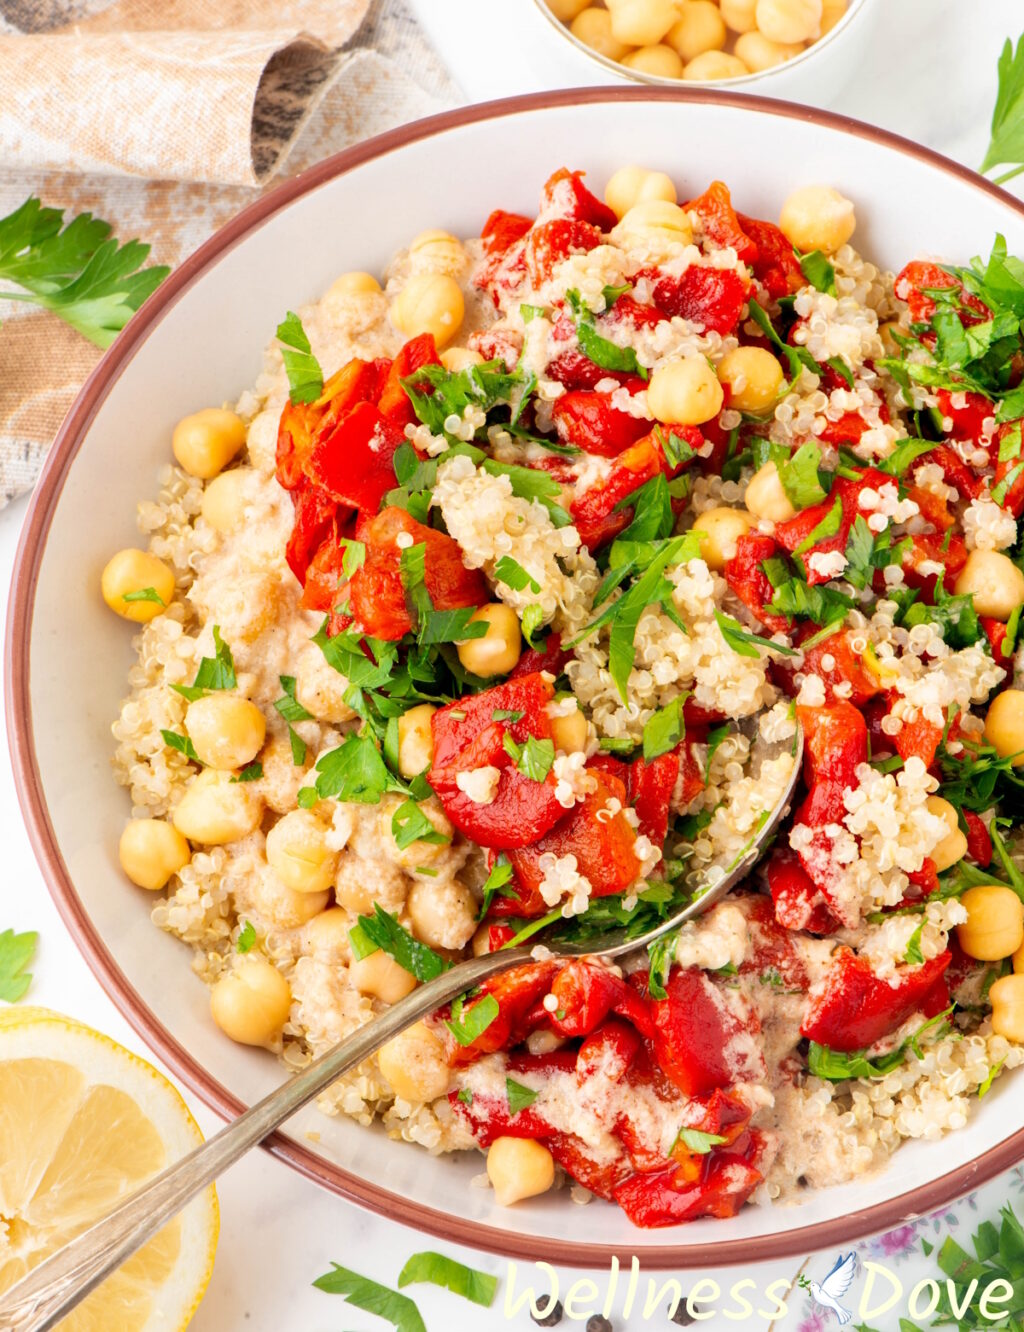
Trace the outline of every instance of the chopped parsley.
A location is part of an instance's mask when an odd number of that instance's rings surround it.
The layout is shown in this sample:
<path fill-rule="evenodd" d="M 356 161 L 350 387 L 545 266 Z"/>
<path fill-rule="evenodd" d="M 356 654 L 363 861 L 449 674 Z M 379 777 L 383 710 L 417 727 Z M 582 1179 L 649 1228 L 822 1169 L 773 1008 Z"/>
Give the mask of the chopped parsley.
<path fill-rule="evenodd" d="M 410 1298 L 336 1263 L 332 1263 L 332 1270 L 317 1278 L 312 1285 L 325 1293 L 342 1295 L 348 1304 L 391 1323 L 396 1332 L 426 1332 L 426 1327 L 415 1303 Z"/>
<path fill-rule="evenodd" d="M 952 1005 L 927 1021 L 895 1049 L 887 1054 L 872 1060 L 866 1058 L 863 1051 L 844 1053 L 810 1041 L 807 1058 L 809 1071 L 815 1076 L 829 1081 L 843 1081 L 855 1078 L 881 1078 L 901 1065 L 909 1052 L 919 1059 L 924 1057 L 920 1044 L 921 1039 L 930 1032 L 938 1039 L 948 1027 L 948 1019 L 954 1010 Z"/>
<path fill-rule="evenodd" d="M 256 943 L 257 937 L 255 928 L 251 921 L 246 920 L 236 940 L 236 951 L 240 954 L 247 954 L 252 950 Z"/>
<path fill-rule="evenodd" d="M 553 742 L 550 738 L 539 739 L 531 734 L 523 744 L 519 745 L 507 731 L 503 738 L 503 749 L 513 760 L 517 768 L 525 777 L 537 782 L 544 782 L 554 763 L 555 751 Z"/>
<path fill-rule="evenodd" d="M 535 595 L 541 593 L 541 584 L 520 564 L 510 556 L 505 555 L 500 558 L 494 568 L 494 578 L 516 591 L 523 591 L 528 587 Z"/>
<path fill-rule="evenodd" d="M 803 254 L 795 250 L 802 272 L 808 283 L 820 292 L 833 296 L 838 296 L 834 266 L 820 250 L 814 250 Z"/>
<path fill-rule="evenodd" d="M 685 729 L 682 710 L 687 694 L 681 694 L 664 708 L 653 713 L 644 726 L 642 735 L 644 760 L 649 763 L 660 756 L 673 750 L 683 737 Z"/>
<path fill-rule="evenodd" d="M 282 344 L 282 356 L 289 384 L 290 399 L 293 404 L 310 404 L 319 399 L 323 391 L 324 381 L 322 370 L 317 358 L 312 354 L 311 344 L 298 315 L 289 310 L 284 320 L 277 327 L 276 336 Z"/>
<path fill-rule="evenodd" d="M 761 635 L 744 630 L 739 622 L 716 609 L 715 618 L 726 644 L 737 654 L 745 657 L 756 658 L 760 656 L 759 648 L 765 648 L 787 656 L 797 656 L 798 651 L 783 644 L 779 644 Z"/>
<path fill-rule="evenodd" d="M 499 1015 L 499 1005 L 493 994 L 485 994 L 467 1007 L 464 996 L 459 996 L 451 1005 L 451 1019 L 444 1022 L 446 1026 L 461 1046 L 469 1046 L 486 1031 Z"/>
<path fill-rule="evenodd" d="M 162 728 L 160 732 L 166 746 L 182 754 L 193 762 L 200 762 L 198 755 L 191 740 L 188 736 Z"/>
<path fill-rule="evenodd" d="M 705 1155 L 710 1153 L 714 1147 L 724 1143 L 728 1140 L 724 1136 L 686 1127 L 682 1127 L 679 1132 L 677 1142 L 683 1145 L 690 1152 L 697 1155 Z"/>
<path fill-rule="evenodd" d="M 630 346 L 622 347 L 599 334 L 596 329 L 593 314 L 586 305 L 577 289 L 569 289 L 566 294 L 566 302 L 574 317 L 580 349 L 585 356 L 600 368 L 615 372 L 622 372 L 634 374 L 643 379 L 648 379 L 648 372 L 638 361 L 635 350 Z"/>
<path fill-rule="evenodd" d="M 213 636 L 216 656 L 202 658 L 194 681 L 191 686 L 171 685 L 172 689 L 190 701 L 203 697 L 206 692 L 231 690 L 237 687 L 237 680 L 231 650 L 221 637 L 219 626 L 213 625 Z"/>
<path fill-rule="evenodd" d="M 477 917 L 480 921 L 487 915 L 495 896 L 517 897 L 516 893 L 507 889 L 513 877 L 513 868 L 506 854 L 502 851 L 496 858 L 482 887 L 482 903 Z"/>
<path fill-rule="evenodd" d="M 18 1002 L 27 991 L 33 976 L 26 969 L 33 959 L 38 941 L 38 933 L 33 931 L 16 933 L 10 928 L 0 932 L 0 1000 L 10 1003 Z"/>
<path fill-rule="evenodd" d="M 403 1267 L 397 1283 L 398 1288 L 402 1289 L 411 1284 L 427 1283 L 439 1286 L 484 1308 L 489 1308 L 493 1304 L 499 1280 L 494 1276 L 470 1267 L 454 1259 L 432 1251 L 413 1254 Z"/>
<path fill-rule="evenodd" d="M 349 932 L 350 943 L 357 958 L 368 956 L 379 949 L 391 956 L 401 967 L 422 982 L 434 979 L 448 969 L 450 964 L 436 952 L 416 939 L 398 923 L 397 918 L 375 903 L 373 916 L 360 916 L 357 924 Z"/>
<path fill-rule="evenodd" d="M 506 1077 L 506 1090 L 510 1115 L 514 1116 L 522 1110 L 530 1107 L 537 1099 L 539 1092 L 520 1083 L 510 1077 Z"/>
<path fill-rule="evenodd" d="M 136 590 L 122 594 L 122 599 L 125 603 L 148 602 L 157 604 L 162 607 L 166 605 L 162 598 L 153 587 L 147 587 L 145 588 Z"/>

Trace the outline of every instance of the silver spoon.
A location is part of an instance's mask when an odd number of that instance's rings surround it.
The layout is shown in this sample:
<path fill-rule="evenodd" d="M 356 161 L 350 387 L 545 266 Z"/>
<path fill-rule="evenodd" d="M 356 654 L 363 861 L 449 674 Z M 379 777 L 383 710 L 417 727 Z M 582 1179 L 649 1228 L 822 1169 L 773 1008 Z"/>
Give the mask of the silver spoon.
<path fill-rule="evenodd" d="M 345 1073 L 384 1046 L 391 1038 L 486 979 L 534 959 L 532 946 L 510 948 L 461 962 L 420 987 L 333 1048 L 176 1163 L 172 1164 L 110 1213 L 42 1263 L 0 1298 L 0 1332 L 47 1332 L 225 1170 Z M 798 724 L 795 740 L 788 742 L 794 757 L 793 769 L 780 801 L 740 855 L 696 887 L 691 903 L 641 936 L 630 937 L 621 929 L 577 943 L 545 942 L 549 954 L 557 959 L 587 956 L 611 960 L 638 950 L 707 911 L 755 868 L 780 821 L 786 816 L 801 769 L 804 736 Z"/>

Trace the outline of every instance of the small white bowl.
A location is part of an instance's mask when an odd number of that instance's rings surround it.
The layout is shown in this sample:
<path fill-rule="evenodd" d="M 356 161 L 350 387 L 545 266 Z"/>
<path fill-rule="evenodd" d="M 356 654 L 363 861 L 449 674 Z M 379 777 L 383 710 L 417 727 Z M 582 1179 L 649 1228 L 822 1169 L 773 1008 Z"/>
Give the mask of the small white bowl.
<path fill-rule="evenodd" d="M 844 16 L 830 31 L 792 59 L 766 70 L 734 78 L 703 82 L 668 78 L 638 71 L 600 54 L 584 44 L 553 13 L 545 0 L 533 1 L 552 28 L 590 63 L 625 81 L 663 87 L 711 88 L 785 98 L 815 105 L 831 105 L 836 91 L 865 66 L 865 58 L 881 12 L 881 0 L 851 0 Z"/>

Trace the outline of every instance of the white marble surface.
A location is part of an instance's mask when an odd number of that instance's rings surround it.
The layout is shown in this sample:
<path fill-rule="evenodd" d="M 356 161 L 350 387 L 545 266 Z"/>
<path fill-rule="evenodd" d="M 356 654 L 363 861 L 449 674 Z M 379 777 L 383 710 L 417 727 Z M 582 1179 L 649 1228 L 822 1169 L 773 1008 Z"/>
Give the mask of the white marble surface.
<path fill-rule="evenodd" d="M 310 1287 L 333 1260 L 392 1284 L 409 1253 L 435 1245 L 426 1237 L 348 1205 L 257 1152 L 225 1175 L 220 1185 L 222 1233 L 213 1282 L 193 1325 L 197 1332 L 331 1332 L 343 1328 L 367 1332 L 385 1325 Z M 858 72 L 831 104 L 833 108 L 886 126 L 973 165 L 983 155 L 995 85 L 995 60 L 1005 37 L 1021 30 L 1020 0 L 868 0 L 884 7 L 881 42 L 871 69 Z M 553 37 L 528 0 L 413 0 L 413 4 L 459 83 L 474 100 L 587 81 L 588 72 Z M 0 763 L 0 840 L 5 862 L 0 889 L 0 927 L 38 930 L 41 938 L 29 1001 L 66 1011 L 146 1053 L 82 961 L 51 904 L 19 816 L 9 765 Z M 533 1327 L 525 1311 L 507 1318 L 500 1298 L 489 1313 L 428 1287 L 413 1290 L 430 1332 Z M 1006 1176 L 938 1222 L 920 1223 L 929 1236 L 992 1214 L 1006 1196 L 1017 1197 L 1021 1186 L 1017 1176 Z M 15 549 L 28 504 L 21 502 L 0 513 L 0 591 L 4 601 Z M 680 1276 L 684 1291 L 700 1277 L 714 1277 L 726 1293 L 735 1280 L 752 1277 L 760 1290 L 792 1272 L 771 1268 Z M 740 1316 L 725 1295 L 699 1325 L 711 1329 L 769 1326 L 764 1319 Z M 671 1327 L 662 1313 L 621 1317 L 621 1300 L 611 1313 L 617 1332 Z M 770 1326 L 812 1332 L 819 1327 L 805 1295 L 798 1295 L 787 1318 Z M 909 1289 L 908 1272 L 928 1272 L 931 1264 L 908 1253 L 885 1257 Z M 464 1251 L 460 1256 L 508 1282 L 508 1265 L 502 1259 Z M 206 1133 L 218 1127 L 218 1118 L 190 1097 L 186 1098 Z M 809 1272 L 820 1279 L 831 1265 L 831 1253 L 811 1258 Z M 874 1320 L 880 1331 L 897 1325 L 897 1309 Z M 723 174 L 728 178 L 728 145 L 722 145 Z M 863 1256 L 881 1254 L 878 1244 L 863 1247 Z M 563 1284 L 584 1274 L 560 1273 Z M 885 1255 L 895 1255 L 900 1245 L 891 1241 Z M 606 1274 L 596 1274 L 604 1298 Z M 583 1326 L 566 1318 L 563 1327 Z"/>

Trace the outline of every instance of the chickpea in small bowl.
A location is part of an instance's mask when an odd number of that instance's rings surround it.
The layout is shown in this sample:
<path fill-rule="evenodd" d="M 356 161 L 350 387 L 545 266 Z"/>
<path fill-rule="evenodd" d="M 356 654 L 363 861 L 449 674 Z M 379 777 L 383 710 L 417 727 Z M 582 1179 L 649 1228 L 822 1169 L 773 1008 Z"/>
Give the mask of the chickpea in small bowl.
<path fill-rule="evenodd" d="M 809 94 L 828 86 L 814 59 L 829 46 L 844 50 L 844 62 L 851 68 L 857 63 L 842 37 L 852 27 L 864 29 L 853 21 L 868 0 L 535 0 L 556 28 L 589 56 L 622 77 L 636 81 L 658 83 L 760 83 L 770 77 L 774 85 L 785 72 L 787 90 Z M 803 77 L 792 78 L 799 64 Z M 811 62 L 813 71 L 802 71 Z"/>

